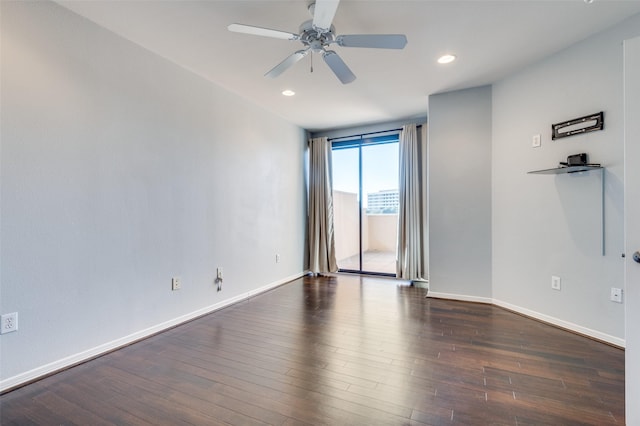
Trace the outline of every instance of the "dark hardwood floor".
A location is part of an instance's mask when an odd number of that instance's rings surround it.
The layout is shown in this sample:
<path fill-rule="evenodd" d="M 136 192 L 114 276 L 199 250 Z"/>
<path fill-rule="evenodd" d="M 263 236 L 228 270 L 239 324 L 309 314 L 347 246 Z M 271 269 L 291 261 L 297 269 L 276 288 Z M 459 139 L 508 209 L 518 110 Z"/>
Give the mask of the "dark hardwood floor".
<path fill-rule="evenodd" d="M 1 425 L 182 425 L 425 425 L 624 425 L 624 351 L 491 306 L 426 298 L 424 289 L 396 285 L 394 280 L 340 276 L 336 278 L 304 278 L 1 396 Z"/>

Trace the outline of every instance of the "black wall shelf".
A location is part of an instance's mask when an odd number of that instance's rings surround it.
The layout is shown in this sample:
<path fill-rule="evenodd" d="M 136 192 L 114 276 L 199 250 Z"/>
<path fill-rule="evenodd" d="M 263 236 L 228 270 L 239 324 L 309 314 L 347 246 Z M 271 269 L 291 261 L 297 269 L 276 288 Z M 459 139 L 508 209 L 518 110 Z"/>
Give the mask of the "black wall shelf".
<path fill-rule="evenodd" d="M 580 166 L 574 166 L 558 167 L 550 169 L 538 170 L 533 171 L 529 171 L 528 174 L 558 174 L 575 173 L 588 171 L 595 170 L 600 170 L 604 168 L 602 166 L 588 165 L 584 165 Z"/>

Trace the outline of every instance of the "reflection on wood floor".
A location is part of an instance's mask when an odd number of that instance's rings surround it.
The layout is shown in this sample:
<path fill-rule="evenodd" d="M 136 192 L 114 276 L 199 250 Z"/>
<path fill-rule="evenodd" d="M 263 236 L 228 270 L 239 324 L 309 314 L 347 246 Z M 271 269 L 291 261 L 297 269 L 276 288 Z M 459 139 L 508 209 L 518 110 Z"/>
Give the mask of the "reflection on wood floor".
<path fill-rule="evenodd" d="M 198 425 L 450 425 L 562 425 L 583 424 L 599 425 L 624 424 L 624 351 L 537 322 L 493 306 L 425 298 L 424 289 L 397 285 L 394 280 L 340 276 L 336 277 L 306 277 L 2 396 L 0 424 L 9 425 L 193 424 Z"/>

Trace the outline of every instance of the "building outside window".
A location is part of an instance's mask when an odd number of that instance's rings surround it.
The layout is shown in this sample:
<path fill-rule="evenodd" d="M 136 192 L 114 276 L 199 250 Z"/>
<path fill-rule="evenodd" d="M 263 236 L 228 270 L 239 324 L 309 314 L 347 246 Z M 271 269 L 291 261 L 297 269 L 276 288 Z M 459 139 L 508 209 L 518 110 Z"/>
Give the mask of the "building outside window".
<path fill-rule="evenodd" d="M 379 191 L 367 194 L 367 205 L 366 214 L 397 214 L 399 205 L 399 193 L 398 189 L 393 189 L 391 190 L 379 190 Z"/>

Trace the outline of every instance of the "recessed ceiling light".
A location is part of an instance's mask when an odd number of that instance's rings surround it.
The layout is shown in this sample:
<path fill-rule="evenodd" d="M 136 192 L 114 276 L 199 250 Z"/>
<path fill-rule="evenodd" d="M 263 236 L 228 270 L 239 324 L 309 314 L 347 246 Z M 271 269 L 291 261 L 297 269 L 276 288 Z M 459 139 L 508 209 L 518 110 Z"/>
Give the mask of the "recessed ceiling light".
<path fill-rule="evenodd" d="M 456 58 L 456 56 L 451 54 L 447 54 L 442 56 L 436 61 L 441 64 L 445 64 L 453 62 Z"/>
<path fill-rule="evenodd" d="M 282 92 L 282 95 L 290 97 L 295 95 L 295 92 L 292 90 L 287 89 Z"/>

